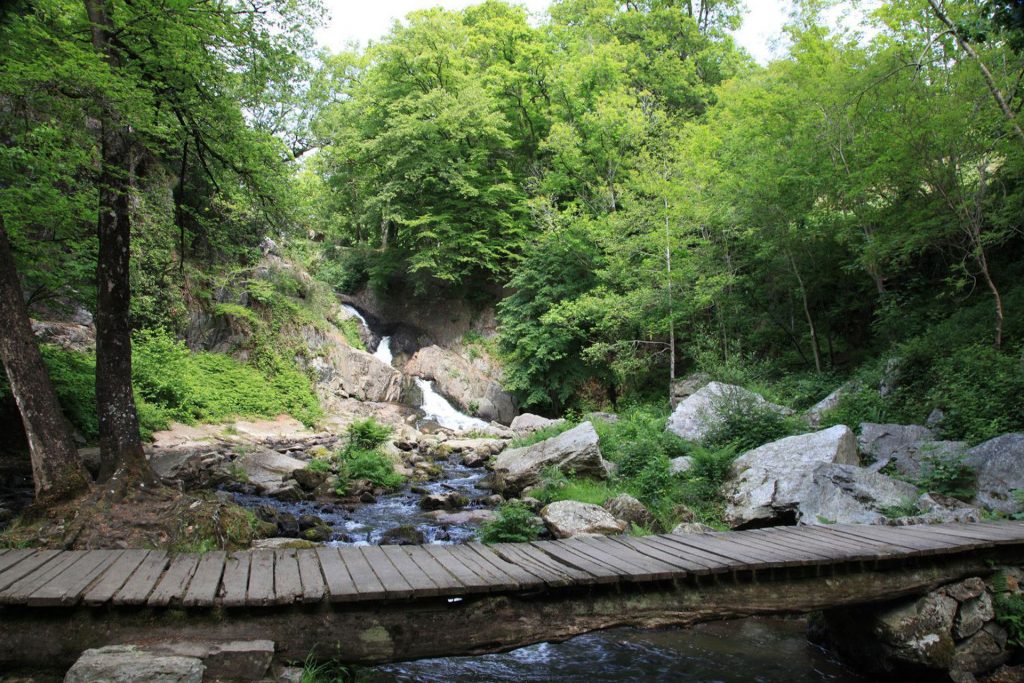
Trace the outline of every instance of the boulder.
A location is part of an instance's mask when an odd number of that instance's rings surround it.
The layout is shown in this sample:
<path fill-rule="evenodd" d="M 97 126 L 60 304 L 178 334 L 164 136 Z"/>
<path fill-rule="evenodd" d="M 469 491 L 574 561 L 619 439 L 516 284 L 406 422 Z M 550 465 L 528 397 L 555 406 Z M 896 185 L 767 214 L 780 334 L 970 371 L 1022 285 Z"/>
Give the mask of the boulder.
<path fill-rule="evenodd" d="M 185 641 L 147 642 L 144 646 L 146 651 L 153 654 L 196 658 L 201 660 L 205 668 L 204 676 L 205 680 L 214 681 L 233 680 L 238 681 L 262 681 L 269 671 L 275 652 L 275 642 L 268 640 L 251 640 L 217 641 L 189 640 Z"/>
<path fill-rule="evenodd" d="M 95 327 L 91 324 L 82 324 L 71 322 L 45 321 L 31 320 L 31 326 L 34 334 L 40 343 L 56 346 L 68 351 L 83 352 L 90 352 L 95 350 L 96 344 Z"/>
<path fill-rule="evenodd" d="M 887 512 L 891 515 L 900 508 L 912 509 L 918 498 L 916 486 L 857 466 L 838 464 L 822 464 L 813 469 L 809 477 L 805 477 L 800 485 L 795 498 L 788 501 L 798 523 L 807 524 L 881 524 L 887 521 Z"/>
<path fill-rule="evenodd" d="M 602 412 L 591 412 L 584 415 L 584 420 L 592 422 L 604 422 L 610 424 L 617 424 L 620 420 L 620 416 L 614 413 Z"/>
<path fill-rule="evenodd" d="M 620 534 L 627 529 L 627 523 L 618 519 L 601 507 L 592 504 L 566 500 L 554 502 L 544 507 L 540 512 L 540 516 L 551 533 L 557 538 L 568 538 L 576 536 L 586 536 Z"/>
<path fill-rule="evenodd" d="M 354 399 L 371 402 L 398 402 L 402 393 L 402 376 L 400 372 L 372 354 L 349 346 L 340 332 L 333 330 L 324 331 L 308 325 L 302 329 L 304 340 L 309 349 L 310 360 L 301 361 L 313 372 L 317 393 L 329 407 L 343 399 Z"/>
<path fill-rule="evenodd" d="M 673 409 L 680 403 L 707 385 L 712 380 L 709 374 L 699 372 L 689 375 L 688 377 L 675 379 L 671 384 L 670 391 L 670 404 Z"/>
<path fill-rule="evenodd" d="M 703 535 L 716 533 L 715 529 L 702 523 L 690 522 L 677 524 L 670 533 L 677 534 Z"/>
<path fill-rule="evenodd" d="M 732 527 L 761 526 L 777 523 L 794 523 L 799 516 L 801 503 L 808 494 L 808 482 L 816 467 L 823 464 L 841 464 L 856 465 L 858 461 L 855 437 L 848 427 L 839 425 L 814 433 L 788 437 L 759 447 L 746 453 L 735 460 L 732 467 L 733 478 L 724 487 L 727 503 L 725 518 Z"/>
<path fill-rule="evenodd" d="M 445 525 L 477 526 L 497 519 L 497 515 L 493 510 L 485 509 L 475 509 L 473 510 L 463 510 L 455 512 L 444 510 L 435 510 L 424 513 L 424 517 L 429 519 L 438 524 Z"/>
<path fill-rule="evenodd" d="M 309 549 L 317 547 L 315 543 L 308 540 L 293 538 L 276 537 L 272 538 L 260 539 L 253 541 L 251 548 L 255 549 Z"/>
<path fill-rule="evenodd" d="M 132 645 L 116 645 L 85 651 L 63 678 L 65 683 L 94 683 L 101 681 L 108 683 L 136 683 L 142 681 L 149 683 L 202 683 L 205 667 L 198 657 L 153 654 Z"/>
<path fill-rule="evenodd" d="M 555 425 L 564 424 L 564 418 L 552 419 L 529 413 L 524 413 L 515 417 L 511 422 L 510 429 L 517 435 L 521 436 L 535 432 Z"/>
<path fill-rule="evenodd" d="M 855 384 L 845 384 L 838 388 L 810 408 L 804 413 L 804 417 L 810 426 L 817 428 L 820 424 L 825 413 L 837 407 L 843 397 L 857 388 Z"/>
<path fill-rule="evenodd" d="M 310 496 L 295 480 L 289 480 L 282 483 L 272 484 L 261 488 L 265 496 L 266 495 L 285 502 L 296 502 L 308 499 Z"/>
<path fill-rule="evenodd" d="M 503 424 L 509 424 L 516 415 L 515 403 L 510 393 L 506 392 L 499 383 L 474 366 L 470 361 L 455 353 L 437 346 L 428 346 L 417 351 L 404 367 L 405 374 L 434 381 L 435 390 L 450 400 L 462 411 L 486 421 L 496 421 Z"/>
<path fill-rule="evenodd" d="M 611 474 L 610 464 L 601 456 L 598 436 L 591 423 L 585 422 L 557 436 L 526 447 L 504 450 L 494 461 L 494 488 L 499 492 L 515 494 L 526 488 L 540 483 L 542 471 L 552 466 L 564 473 L 606 480 Z"/>
<path fill-rule="evenodd" d="M 312 492 L 318 489 L 328 478 L 330 472 L 303 468 L 292 471 L 292 477 L 304 491 Z"/>
<path fill-rule="evenodd" d="M 690 456 L 682 456 L 671 459 L 669 469 L 671 475 L 681 475 L 690 471 L 693 467 L 695 463 L 694 458 Z"/>
<path fill-rule="evenodd" d="M 434 494 L 423 496 L 420 500 L 419 507 L 424 510 L 455 510 L 464 507 L 468 504 L 468 499 L 463 495 L 457 492 L 451 492 L 443 494 Z"/>
<path fill-rule="evenodd" d="M 878 470 L 889 466 L 905 478 L 914 479 L 920 477 L 923 463 L 930 458 L 945 458 L 958 456 L 966 450 L 966 444 L 962 442 L 935 440 L 934 432 L 930 428 L 914 425 L 908 425 L 861 423 L 858 442 L 861 452 L 872 462 L 871 469 Z"/>
<path fill-rule="evenodd" d="M 242 467 L 250 483 L 260 486 L 268 487 L 281 484 L 283 480 L 297 470 L 305 468 L 307 463 L 294 457 L 288 456 L 269 449 L 260 449 L 241 456 L 236 462 Z"/>
<path fill-rule="evenodd" d="M 602 507 L 610 513 L 615 518 L 638 527 L 652 528 L 656 521 L 653 514 L 636 498 L 627 494 L 621 494 L 605 501 Z"/>
<path fill-rule="evenodd" d="M 675 408 L 667 423 L 666 430 L 686 440 L 700 442 L 722 420 L 722 408 L 733 402 L 749 402 L 764 409 L 770 410 L 782 415 L 791 415 L 793 411 L 787 408 L 770 403 L 761 396 L 742 387 L 715 382 L 710 382 L 703 387 L 680 402 Z"/>
<path fill-rule="evenodd" d="M 964 462 L 977 473 L 977 493 L 974 500 L 976 504 L 995 511 L 1011 514 L 1024 511 L 1024 505 L 1014 497 L 1013 491 L 1024 488 L 1024 433 L 1010 433 L 989 440 L 969 450 Z"/>
<path fill-rule="evenodd" d="M 426 541 L 425 533 L 414 526 L 408 525 L 404 525 L 387 530 L 383 533 L 380 541 L 380 545 L 423 545 Z"/>

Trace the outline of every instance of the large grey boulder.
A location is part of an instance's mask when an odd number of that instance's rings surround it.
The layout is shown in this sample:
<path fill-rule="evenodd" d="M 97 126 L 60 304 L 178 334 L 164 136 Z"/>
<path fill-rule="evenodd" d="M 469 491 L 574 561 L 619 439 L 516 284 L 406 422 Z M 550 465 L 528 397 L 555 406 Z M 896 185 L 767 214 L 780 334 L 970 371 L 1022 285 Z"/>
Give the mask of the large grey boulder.
<path fill-rule="evenodd" d="M 700 442 L 722 421 L 724 416 L 722 410 L 732 404 L 749 403 L 782 415 L 790 415 L 793 411 L 787 408 L 770 403 L 760 395 L 738 386 L 714 382 L 710 382 L 680 402 L 675 408 L 666 425 L 667 430 L 686 440 Z"/>
<path fill-rule="evenodd" d="M 462 411 L 487 421 L 495 421 L 508 425 L 516 415 L 516 406 L 511 394 L 505 391 L 498 382 L 485 374 L 468 360 L 453 352 L 437 346 L 428 346 L 417 351 L 404 367 L 405 374 L 433 381 L 437 391 L 455 404 Z"/>
<path fill-rule="evenodd" d="M 557 538 L 568 538 L 576 536 L 589 536 L 618 534 L 626 530 L 627 523 L 614 517 L 611 513 L 596 505 L 568 500 L 551 503 L 540 511 L 540 516 L 551 533 Z"/>
<path fill-rule="evenodd" d="M 555 425 L 564 424 L 565 420 L 561 418 L 555 419 L 551 419 L 529 413 L 524 413 L 515 417 L 512 421 L 510 425 L 511 430 L 518 436 L 526 435 Z"/>
<path fill-rule="evenodd" d="M 749 451 L 735 460 L 732 467 L 733 478 L 723 487 L 727 502 L 725 520 L 733 527 L 754 526 L 793 521 L 800 516 L 800 505 L 808 493 L 807 489 L 808 479 L 818 465 L 827 464 L 857 465 L 859 461 L 855 438 L 849 427 L 839 425 L 814 433 L 787 437 Z"/>
<path fill-rule="evenodd" d="M 118 645 L 86 650 L 66 674 L 64 683 L 167 683 L 202 683 L 205 667 L 198 657 L 154 654 L 130 645 Z"/>
<path fill-rule="evenodd" d="M 1013 491 L 1024 488 L 1024 433 L 1010 433 L 992 439 L 970 449 L 964 462 L 977 473 L 977 493 L 974 502 L 992 510 L 1012 514 L 1024 510 L 1024 506 L 1014 498 Z"/>
<path fill-rule="evenodd" d="M 681 402 L 701 389 L 711 381 L 710 375 L 702 372 L 696 372 L 684 378 L 678 378 L 672 381 L 670 389 L 670 404 L 673 409 Z"/>
<path fill-rule="evenodd" d="M 817 428 L 820 424 L 825 413 L 837 407 L 843 398 L 858 387 L 855 383 L 848 383 L 841 386 L 810 408 L 805 412 L 804 417 L 811 426 Z"/>
<path fill-rule="evenodd" d="M 591 423 L 585 422 L 574 428 L 554 437 L 526 447 L 504 450 L 494 461 L 494 485 L 496 490 L 509 494 L 516 494 L 526 488 L 540 483 L 542 471 L 552 466 L 564 473 L 606 480 L 611 474 L 611 466 L 602 456 L 599 446 L 599 438 Z"/>
<path fill-rule="evenodd" d="M 303 468 L 308 464 L 303 461 L 270 449 L 260 449 L 241 456 L 238 461 L 246 475 L 249 482 L 258 486 L 269 487 L 278 486 L 295 471 Z"/>
<path fill-rule="evenodd" d="M 305 343 L 309 351 L 309 360 L 300 359 L 314 374 L 316 390 L 322 401 L 330 407 L 335 402 L 350 398 L 369 402 L 398 402 L 402 393 L 402 375 L 398 370 L 371 354 L 352 347 L 336 329 L 322 329 L 306 325 L 301 331 Z"/>
<path fill-rule="evenodd" d="M 936 440 L 934 432 L 927 427 L 912 425 L 861 423 L 860 428 L 861 433 L 858 442 L 861 451 L 869 460 L 873 460 L 871 469 L 880 470 L 888 466 L 903 477 L 913 480 L 921 477 L 923 465 L 930 459 L 943 459 L 954 458 L 963 454 L 967 447 L 965 442 Z"/>
<path fill-rule="evenodd" d="M 602 506 L 606 510 L 615 518 L 636 526 L 650 529 L 656 524 L 655 516 L 636 498 L 628 494 L 623 493 L 605 501 Z"/>

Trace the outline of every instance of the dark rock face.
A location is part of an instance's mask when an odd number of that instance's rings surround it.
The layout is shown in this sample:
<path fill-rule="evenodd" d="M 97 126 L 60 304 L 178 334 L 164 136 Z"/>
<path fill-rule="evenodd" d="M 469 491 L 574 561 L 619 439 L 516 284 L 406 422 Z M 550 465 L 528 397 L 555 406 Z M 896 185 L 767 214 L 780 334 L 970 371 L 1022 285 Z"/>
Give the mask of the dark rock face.
<path fill-rule="evenodd" d="M 1014 497 L 1013 490 L 1024 489 L 1024 433 L 1010 433 L 995 438 L 970 449 L 964 463 L 977 472 L 977 488 L 976 503 L 992 510 L 1012 514 L 1024 510 L 1024 505 Z"/>
<path fill-rule="evenodd" d="M 382 545 L 422 545 L 426 540 L 423 532 L 412 526 L 407 525 L 394 528 L 383 533 L 380 543 Z"/>

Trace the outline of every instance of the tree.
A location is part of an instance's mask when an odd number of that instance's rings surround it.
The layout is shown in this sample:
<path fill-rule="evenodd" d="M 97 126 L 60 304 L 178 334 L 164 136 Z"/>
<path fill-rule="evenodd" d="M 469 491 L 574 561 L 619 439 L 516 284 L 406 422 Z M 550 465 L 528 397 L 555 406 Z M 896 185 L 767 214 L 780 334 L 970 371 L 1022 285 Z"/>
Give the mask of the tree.
<path fill-rule="evenodd" d="M 88 488 L 90 479 L 80 460 L 69 425 L 63 415 L 34 336 L 25 304 L 3 218 L 0 215 L 0 353 L 10 386 L 21 416 L 29 446 L 37 503 L 45 504 L 70 498 Z"/>

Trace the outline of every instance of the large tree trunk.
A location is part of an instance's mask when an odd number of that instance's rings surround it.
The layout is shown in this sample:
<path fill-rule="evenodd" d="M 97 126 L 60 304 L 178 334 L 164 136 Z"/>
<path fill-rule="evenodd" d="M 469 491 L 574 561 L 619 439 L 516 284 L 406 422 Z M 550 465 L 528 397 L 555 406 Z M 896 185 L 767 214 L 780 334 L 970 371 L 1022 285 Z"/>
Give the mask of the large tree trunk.
<path fill-rule="evenodd" d="M 131 134 L 109 102 L 104 101 L 101 138 L 102 164 L 99 181 L 99 198 L 96 332 L 97 336 L 96 391 L 101 454 L 99 480 L 106 481 L 119 471 L 148 482 L 155 480 L 143 450 L 132 386 L 130 317 L 130 194 L 136 163 Z M 107 3 L 102 0 L 84 0 L 91 24 L 94 48 L 112 68 L 120 68 L 119 58 L 108 44 L 112 27 Z"/>
<path fill-rule="evenodd" d="M 89 487 L 89 478 L 80 460 L 70 428 L 61 410 L 31 327 L 2 217 L 0 217 L 0 353 L 10 386 L 21 415 L 29 446 L 37 503 L 47 503 L 69 498 Z"/>

